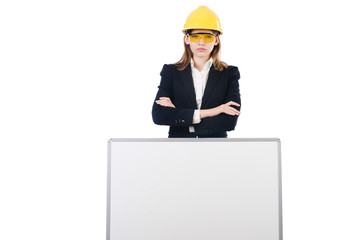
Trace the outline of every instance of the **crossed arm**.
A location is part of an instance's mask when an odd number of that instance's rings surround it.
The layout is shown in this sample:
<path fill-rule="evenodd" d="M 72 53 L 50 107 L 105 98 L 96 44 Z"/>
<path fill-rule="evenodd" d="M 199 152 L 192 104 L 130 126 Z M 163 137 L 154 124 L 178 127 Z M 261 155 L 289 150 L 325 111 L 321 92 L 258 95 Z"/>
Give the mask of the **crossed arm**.
<path fill-rule="evenodd" d="M 200 112 L 200 119 L 202 119 L 208 117 L 213 117 L 223 113 L 233 116 L 238 115 L 240 115 L 240 111 L 230 106 L 235 106 L 240 107 L 240 104 L 237 103 L 232 101 L 227 102 L 229 103 L 218 105 L 220 106 L 209 109 L 201 109 Z M 176 108 L 170 99 L 171 98 L 165 97 L 160 97 L 159 100 L 155 100 L 157 104 L 165 107 L 169 107 Z"/>
<path fill-rule="evenodd" d="M 172 102 L 173 96 L 173 82 L 171 79 L 172 75 L 171 68 L 165 64 L 161 72 L 161 81 L 157 95 L 153 106 L 152 115 L 154 123 L 160 125 L 167 125 L 175 127 L 182 126 L 194 126 L 196 132 L 202 134 L 207 133 L 229 131 L 234 130 L 238 117 L 240 114 L 240 97 L 238 81 L 240 77 L 239 71 L 236 67 L 230 68 L 228 87 L 223 104 L 209 109 L 200 109 L 200 116 L 201 122 L 197 124 L 193 124 L 193 117 L 195 110 L 194 108 L 179 108 Z"/>

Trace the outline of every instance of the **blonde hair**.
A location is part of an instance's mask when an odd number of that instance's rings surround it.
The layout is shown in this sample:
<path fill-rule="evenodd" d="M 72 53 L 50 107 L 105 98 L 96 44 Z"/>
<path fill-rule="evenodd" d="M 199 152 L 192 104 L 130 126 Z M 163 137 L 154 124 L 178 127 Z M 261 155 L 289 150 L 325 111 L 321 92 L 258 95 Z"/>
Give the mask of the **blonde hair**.
<path fill-rule="evenodd" d="M 228 67 L 228 64 L 220 60 L 220 56 L 221 43 L 219 38 L 219 43 L 215 46 L 210 54 L 210 56 L 213 60 L 213 64 L 216 70 L 221 71 Z M 185 40 L 184 42 L 184 48 L 185 50 L 182 57 L 181 58 L 178 62 L 174 63 L 177 66 L 177 70 L 181 71 L 185 69 L 189 64 L 193 55 L 190 46 L 185 43 Z M 186 32 L 185 30 L 185 35 L 189 34 L 192 30 L 187 30 Z M 212 31 L 218 36 L 219 36 L 219 32 L 217 31 Z"/>

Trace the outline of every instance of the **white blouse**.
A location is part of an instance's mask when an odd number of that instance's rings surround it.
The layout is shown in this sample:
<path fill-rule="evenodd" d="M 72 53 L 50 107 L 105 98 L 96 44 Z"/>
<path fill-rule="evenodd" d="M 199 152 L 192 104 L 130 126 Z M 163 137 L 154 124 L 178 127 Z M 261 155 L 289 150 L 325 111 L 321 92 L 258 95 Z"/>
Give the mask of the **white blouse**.
<path fill-rule="evenodd" d="M 197 109 L 195 109 L 193 117 L 193 124 L 196 124 L 201 122 L 200 115 L 200 111 L 202 100 L 202 99 L 207 82 L 208 77 L 211 66 L 212 66 L 213 60 L 211 57 L 205 64 L 202 70 L 200 71 L 196 68 L 194 66 L 194 62 L 192 58 L 191 61 L 191 65 L 192 75 L 195 92 L 196 97 Z M 194 128 L 193 126 L 189 126 L 189 131 L 191 132 L 195 132 Z"/>

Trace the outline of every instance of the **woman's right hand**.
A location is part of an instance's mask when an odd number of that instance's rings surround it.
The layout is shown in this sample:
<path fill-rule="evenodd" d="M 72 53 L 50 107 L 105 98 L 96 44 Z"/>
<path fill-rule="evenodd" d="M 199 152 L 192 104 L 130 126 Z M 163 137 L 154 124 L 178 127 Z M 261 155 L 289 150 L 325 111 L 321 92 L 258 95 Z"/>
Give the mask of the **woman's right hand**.
<path fill-rule="evenodd" d="M 204 109 L 200 110 L 200 119 L 208 117 L 211 117 L 216 116 L 222 113 L 223 113 L 234 116 L 236 115 L 240 115 L 240 111 L 231 106 L 235 106 L 240 107 L 240 104 L 237 103 L 232 101 L 229 101 L 228 103 L 220 105 L 220 106 L 214 108 L 208 109 Z"/>
<path fill-rule="evenodd" d="M 172 102 L 170 99 L 171 98 L 165 97 L 160 97 L 159 100 L 154 101 L 159 105 L 166 107 L 170 107 L 175 108 L 174 104 Z"/>

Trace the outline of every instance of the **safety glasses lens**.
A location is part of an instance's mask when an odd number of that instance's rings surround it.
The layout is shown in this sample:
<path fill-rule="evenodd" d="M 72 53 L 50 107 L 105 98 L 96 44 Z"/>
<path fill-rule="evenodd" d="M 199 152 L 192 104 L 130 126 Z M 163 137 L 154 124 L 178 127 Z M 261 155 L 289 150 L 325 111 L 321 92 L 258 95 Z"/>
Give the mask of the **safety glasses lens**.
<path fill-rule="evenodd" d="M 205 43 L 209 43 L 214 41 L 215 36 L 211 34 L 191 34 L 189 35 L 191 43 L 192 42 L 196 42 L 197 44 L 200 40 L 202 38 Z"/>

